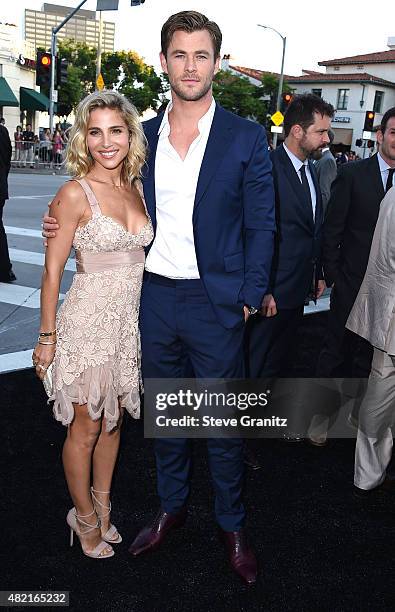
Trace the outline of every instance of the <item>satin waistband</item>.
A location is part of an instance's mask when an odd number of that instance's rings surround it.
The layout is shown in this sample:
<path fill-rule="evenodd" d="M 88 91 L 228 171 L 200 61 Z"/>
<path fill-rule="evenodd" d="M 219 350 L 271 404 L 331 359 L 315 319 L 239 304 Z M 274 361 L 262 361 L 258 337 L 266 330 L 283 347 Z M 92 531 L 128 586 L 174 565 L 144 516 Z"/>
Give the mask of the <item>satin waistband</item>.
<path fill-rule="evenodd" d="M 124 252 L 102 252 L 96 253 L 76 251 L 76 267 L 77 273 L 91 273 L 118 268 L 118 267 L 140 263 L 145 263 L 145 253 L 143 248 L 139 246 L 136 250 Z"/>

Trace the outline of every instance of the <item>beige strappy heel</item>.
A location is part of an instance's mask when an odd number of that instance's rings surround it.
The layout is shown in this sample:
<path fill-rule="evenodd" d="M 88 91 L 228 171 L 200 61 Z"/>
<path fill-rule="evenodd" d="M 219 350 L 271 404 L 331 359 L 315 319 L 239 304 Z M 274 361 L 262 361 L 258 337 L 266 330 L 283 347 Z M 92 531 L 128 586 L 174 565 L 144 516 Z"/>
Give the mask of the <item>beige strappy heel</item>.
<path fill-rule="evenodd" d="M 93 515 L 95 512 L 94 508 L 88 515 L 77 515 L 75 507 L 70 509 L 67 515 L 66 520 L 70 528 L 70 546 L 73 546 L 75 532 L 80 541 L 82 551 L 86 556 L 97 559 L 105 559 L 114 556 L 114 551 L 111 546 L 109 547 L 108 543 L 102 540 L 91 552 L 84 549 L 81 537 L 97 528 L 100 528 L 100 522 L 99 518 L 96 523 L 93 525 L 84 521 L 83 519 Z M 111 547 L 111 550 L 104 553 L 102 552 Z M 81 530 L 83 526 L 84 530 Z"/>
<path fill-rule="evenodd" d="M 96 490 L 91 486 L 91 494 L 93 502 L 98 518 L 102 519 L 110 515 L 111 511 L 111 502 L 109 502 L 109 506 L 107 506 L 100 501 L 95 495 L 95 493 L 104 494 L 102 495 L 108 494 L 109 496 L 110 492 L 108 491 L 102 491 Z M 111 522 L 108 531 L 103 535 L 102 533 L 102 539 L 106 542 L 113 544 L 117 544 L 122 542 L 122 538 L 117 529 Z M 102 514 L 99 513 L 100 508 L 106 511 Z"/>

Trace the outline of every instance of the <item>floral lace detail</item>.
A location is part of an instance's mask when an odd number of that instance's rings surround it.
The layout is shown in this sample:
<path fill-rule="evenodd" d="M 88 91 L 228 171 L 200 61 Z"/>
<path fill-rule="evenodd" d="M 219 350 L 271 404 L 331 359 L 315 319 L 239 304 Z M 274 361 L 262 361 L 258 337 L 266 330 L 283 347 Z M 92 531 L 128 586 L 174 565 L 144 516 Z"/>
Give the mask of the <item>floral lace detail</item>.
<path fill-rule="evenodd" d="M 50 400 L 54 400 L 54 414 L 56 419 L 67 425 L 74 419 L 73 403 L 87 404 L 90 417 L 97 419 L 104 415 L 109 430 L 116 426 L 119 416 L 119 398 L 122 405 L 136 418 L 140 416 L 139 395 L 141 384 L 140 364 L 141 352 L 138 322 L 140 296 L 144 263 L 133 263 L 96 272 L 75 274 L 72 284 L 57 314 L 58 339 L 53 370 L 54 393 Z M 76 230 L 73 246 L 81 252 L 107 253 L 140 249 L 152 242 L 153 234 L 152 225 L 149 218 L 138 234 L 133 235 L 117 222 L 109 217 L 97 214 L 86 225 Z"/>
<path fill-rule="evenodd" d="M 126 230 L 123 226 L 110 217 L 102 215 L 90 219 L 86 225 L 80 227 L 76 230 L 73 242 L 73 247 L 77 250 L 91 252 L 127 251 L 139 247 L 143 247 L 148 245 L 152 241 L 153 235 L 152 225 L 150 220 L 142 227 L 138 234 L 132 234 Z"/>

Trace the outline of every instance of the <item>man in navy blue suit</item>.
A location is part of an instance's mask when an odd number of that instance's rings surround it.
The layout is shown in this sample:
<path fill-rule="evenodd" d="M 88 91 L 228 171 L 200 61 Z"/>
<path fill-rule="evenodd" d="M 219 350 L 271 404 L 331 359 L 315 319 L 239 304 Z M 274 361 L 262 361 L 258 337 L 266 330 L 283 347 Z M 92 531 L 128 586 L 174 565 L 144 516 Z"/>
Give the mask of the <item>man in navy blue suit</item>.
<path fill-rule="evenodd" d="M 163 26 L 161 40 L 161 63 L 171 85 L 172 100 L 164 113 L 144 125 L 149 147 L 148 172 L 144 180 L 144 191 L 149 213 L 155 229 L 155 237 L 147 256 L 141 303 L 141 325 L 143 378 L 185 378 L 192 371 L 196 378 L 236 378 L 244 376 L 243 341 L 245 320 L 261 306 L 263 296 L 267 293 L 275 227 L 272 175 L 265 132 L 260 126 L 229 113 L 216 104 L 212 96 L 212 80 L 219 68 L 221 33 L 217 25 L 196 11 L 185 11 L 172 16 Z M 226 543 L 232 568 L 248 583 L 254 583 L 257 573 L 255 557 L 246 540 L 243 527 L 246 514 L 241 499 L 243 479 L 242 439 L 211 439 L 207 441 L 211 474 L 215 491 L 215 513 Z M 155 520 L 138 534 L 129 550 L 135 556 L 158 547 L 171 529 L 184 523 L 189 492 L 190 447 L 188 439 L 156 439 L 155 446 L 157 469 L 157 487 L 162 506 Z"/>
<path fill-rule="evenodd" d="M 286 112 L 284 120 L 285 142 L 270 154 L 273 167 L 273 175 L 275 191 L 277 232 L 268 290 L 264 298 L 261 315 L 249 320 L 247 337 L 248 347 L 248 371 L 252 378 L 269 378 L 278 376 L 286 372 L 290 344 L 303 315 L 304 304 L 307 297 L 312 294 L 315 301 L 325 289 L 321 263 L 321 242 L 323 215 L 321 194 L 314 165 L 309 158 L 316 152 L 329 144 L 328 132 L 334 112 L 333 106 L 311 93 L 294 97 Z"/>

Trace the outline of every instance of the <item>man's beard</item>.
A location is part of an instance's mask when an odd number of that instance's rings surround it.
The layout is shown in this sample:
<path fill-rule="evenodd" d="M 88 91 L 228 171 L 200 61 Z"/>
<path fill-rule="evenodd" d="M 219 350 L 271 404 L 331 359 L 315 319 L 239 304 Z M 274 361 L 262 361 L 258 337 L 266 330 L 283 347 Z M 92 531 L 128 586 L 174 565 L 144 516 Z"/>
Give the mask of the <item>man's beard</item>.
<path fill-rule="evenodd" d="M 208 79 L 202 83 L 200 82 L 198 83 L 202 86 L 197 90 L 188 92 L 183 89 L 176 83 L 169 78 L 171 89 L 178 97 L 184 101 L 197 101 L 203 98 L 208 92 L 211 88 L 212 84 L 212 80 Z"/>

